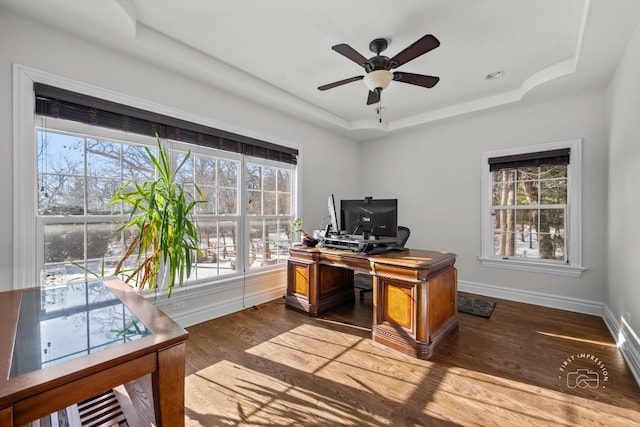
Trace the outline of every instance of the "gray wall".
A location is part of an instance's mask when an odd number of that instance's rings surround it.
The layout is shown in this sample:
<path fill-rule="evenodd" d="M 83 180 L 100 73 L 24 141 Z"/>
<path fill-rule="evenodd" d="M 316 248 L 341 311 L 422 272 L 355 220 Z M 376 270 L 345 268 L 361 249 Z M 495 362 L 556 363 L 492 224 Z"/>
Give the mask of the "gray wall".
<path fill-rule="evenodd" d="M 629 42 L 626 50 L 607 92 L 607 127 L 609 142 L 609 162 L 607 244 L 608 277 L 605 301 L 619 324 L 623 318 L 636 333 L 640 333 L 640 283 L 638 265 L 640 258 L 640 229 L 637 224 L 640 214 L 640 79 L 640 23 Z M 640 342 L 636 342 L 637 351 L 640 351 Z"/>
<path fill-rule="evenodd" d="M 579 96 L 530 105 L 520 105 L 442 124 L 363 144 L 363 162 L 370 164 L 383 161 L 387 167 L 381 169 L 363 168 L 363 191 L 374 196 L 395 196 L 400 199 L 399 222 L 411 228 L 412 232 L 408 246 L 456 252 L 459 280 L 476 284 L 492 285 L 524 291 L 556 295 L 598 302 L 603 302 L 606 273 L 606 200 L 607 143 L 604 131 L 604 92 L 600 91 Z M 480 224 L 481 190 L 481 152 L 565 140 L 583 138 L 583 262 L 587 269 L 580 278 L 482 267 L 478 258 L 481 254 Z"/>

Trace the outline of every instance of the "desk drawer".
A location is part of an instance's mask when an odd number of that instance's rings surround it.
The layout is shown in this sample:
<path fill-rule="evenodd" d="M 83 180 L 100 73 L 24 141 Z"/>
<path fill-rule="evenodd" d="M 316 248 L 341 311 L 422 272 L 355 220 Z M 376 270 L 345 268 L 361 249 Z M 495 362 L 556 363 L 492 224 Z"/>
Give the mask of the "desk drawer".
<path fill-rule="evenodd" d="M 368 260 L 365 256 L 354 253 L 341 253 L 339 254 L 323 254 L 320 261 L 322 264 L 339 266 L 343 268 L 349 268 L 361 270 L 370 270 L 370 264 Z"/>

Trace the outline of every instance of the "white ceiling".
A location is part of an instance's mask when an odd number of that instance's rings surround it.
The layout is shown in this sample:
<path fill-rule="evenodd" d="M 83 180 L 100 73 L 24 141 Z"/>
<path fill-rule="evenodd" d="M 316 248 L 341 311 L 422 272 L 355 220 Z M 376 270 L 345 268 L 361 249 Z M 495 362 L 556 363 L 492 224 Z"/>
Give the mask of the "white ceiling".
<path fill-rule="evenodd" d="M 605 87 L 608 83 L 629 37 L 640 17 L 640 0 L 332 0 L 312 1 L 290 0 L 27 0 L 0 0 L 1 6 L 90 40 L 171 68 L 190 77 L 288 113 L 358 140 L 364 140 L 449 118 L 503 105 Z M 441 77 L 440 82 L 432 89 L 394 82 L 382 93 L 383 123 L 379 123 L 375 105 L 366 106 L 367 90 L 361 80 L 323 92 L 317 90 L 317 86 L 365 73 L 361 67 L 330 49 L 333 44 L 347 43 L 367 58 L 374 55 L 367 48 L 373 38 L 385 37 L 391 42 L 384 53 L 390 58 L 425 34 L 433 34 L 441 41 L 440 47 L 402 66 L 396 70 Z M 496 80 L 485 80 L 487 73 L 504 70 L 504 77 Z"/>

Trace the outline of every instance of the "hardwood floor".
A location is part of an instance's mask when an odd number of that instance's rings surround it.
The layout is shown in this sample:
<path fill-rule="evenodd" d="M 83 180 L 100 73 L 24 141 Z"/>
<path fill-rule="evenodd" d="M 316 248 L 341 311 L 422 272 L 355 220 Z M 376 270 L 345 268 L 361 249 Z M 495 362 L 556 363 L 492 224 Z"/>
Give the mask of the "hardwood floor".
<path fill-rule="evenodd" d="M 370 292 L 363 300 L 348 304 L 315 320 L 285 308 L 282 300 L 275 301 L 188 328 L 186 395 L 186 426 L 455 426 L 459 425 L 500 426 L 522 425 L 623 426 L 640 426 L 640 390 L 601 318 L 491 298 L 498 303 L 490 319 L 460 313 L 460 330 L 445 341 L 430 361 L 417 360 L 372 342 L 370 329 L 372 308 Z"/>

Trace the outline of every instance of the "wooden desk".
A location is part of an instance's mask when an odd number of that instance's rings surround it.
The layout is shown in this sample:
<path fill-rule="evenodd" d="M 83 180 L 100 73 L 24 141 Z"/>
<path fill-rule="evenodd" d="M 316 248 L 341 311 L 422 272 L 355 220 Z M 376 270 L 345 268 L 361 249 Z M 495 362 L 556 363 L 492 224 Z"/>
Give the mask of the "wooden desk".
<path fill-rule="evenodd" d="M 0 292 L 0 407 L 0 426 L 20 426 L 110 389 L 148 374 L 152 377 L 154 406 L 157 426 L 171 427 L 184 425 L 184 384 L 187 332 L 142 297 L 119 280 L 109 279 L 103 283 L 113 292 L 120 307 L 124 304 L 129 311 L 146 326 L 148 334 L 101 350 L 95 349 L 87 350 L 88 354 L 50 366 L 40 360 L 43 351 L 39 333 L 42 327 L 38 319 L 26 320 L 27 325 L 19 325 L 19 315 L 24 294 L 35 289 Z M 33 342 L 27 344 L 37 347 L 34 357 L 22 358 L 17 364 L 32 364 L 30 373 L 15 373 L 10 377 L 15 339 L 21 327 L 34 332 Z M 39 317 L 63 322 L 81 311 L 78 307 L 64 308 L 67 313 L 63 316 L 46 312 L 43 295 L 42 303 L 34 304 Z M 88 298 L 87 313 L 95 313 L 95 298 Z M 106 300 L 98 309 L 113 309 L 114 304 Z M 60 333 L 62 341 L 68 346 L 67 337 Z M 37 302 L 40 297 L 39 292 L 36 298 L 28 299 Z"/>
<path fill-rule="evenodd" d="M 451 253 L 420 250 L 393 251 L 378 255 L 369 255 L 324 248 L 295 247 L 290 249 L 288 264 L 286 306 L 314 317 L 339 304 L 356 299 L 353 284 L 354 271 L 373 274 L 373 314 L 372 339 L 376 341 L 418 358 L 427 359 L 433 355 L 433 351 L 446 336 L 458 328 L 457 307 L 457 271 L 454 267 L 455 255 Z"/>

